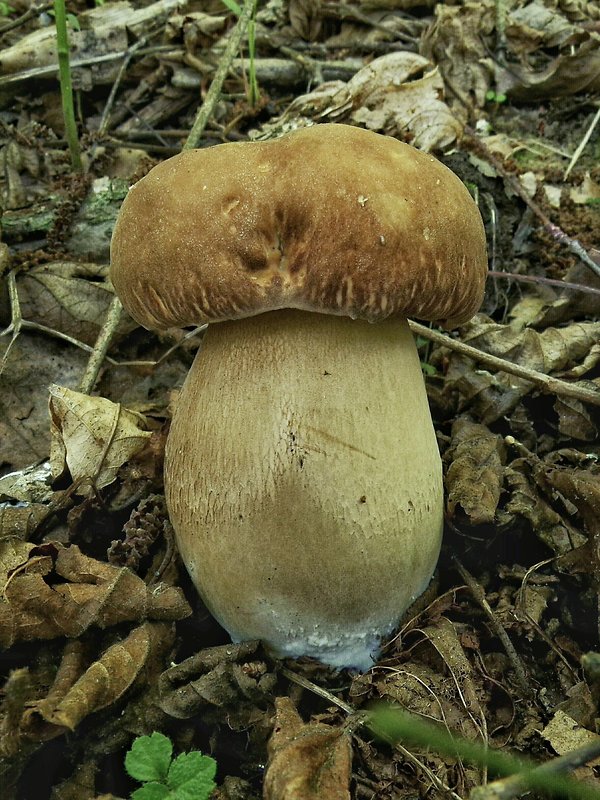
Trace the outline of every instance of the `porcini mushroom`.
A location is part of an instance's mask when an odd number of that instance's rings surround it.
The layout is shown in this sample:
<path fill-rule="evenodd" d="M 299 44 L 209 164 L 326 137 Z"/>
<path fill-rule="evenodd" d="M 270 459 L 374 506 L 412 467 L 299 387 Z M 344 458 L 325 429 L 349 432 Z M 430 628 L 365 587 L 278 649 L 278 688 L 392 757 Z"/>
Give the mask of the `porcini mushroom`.
<path fill-rule="evenodd" d="M 166 449 L 165 482 L 167 502 L 181 556 L 206 605 L 235 641 L 258 638 L 277 656 L 310 655 L 336 667 L 368 668 L 381 640 L 430 581 L 438 557 L 442 533 L 443 495 L 441 464 L 417 352 L 405 317 L 414 316 L 450 327 L 471 318 L 481 303 L 487 266 L 485 236 L 478 209 L 461 181 L 436 159 L 390 137 L 344 125 L 324 124 L 289 133 L 277 140 L 226 144 L 182 153 L 158 165 L 130 190 L 120 212 L 111 243 L 111 279 L 124 306 L 141 325 L 155 329 L 211 323 L 178 398 Z"/>

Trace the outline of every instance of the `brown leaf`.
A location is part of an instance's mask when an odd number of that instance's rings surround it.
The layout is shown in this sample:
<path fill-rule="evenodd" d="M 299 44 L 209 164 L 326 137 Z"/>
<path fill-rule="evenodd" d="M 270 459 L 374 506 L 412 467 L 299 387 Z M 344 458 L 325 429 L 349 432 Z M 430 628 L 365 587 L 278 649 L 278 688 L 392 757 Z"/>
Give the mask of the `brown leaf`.
<path fill-rule="evenodd" d="M 436 68 L 426 58 L 414 53 L 401 51 L 388 54 L 375 59 L 356 73 L 348 82 L 332 81 L 320 85 L 314 91 L 296 98 L 288 107 L 279 120 L 280 125 L 303 116 L 324 121 L 342 122 L 346 120 L 362 124 L 370 129 L 410 140 L 413 145 L 425 151 L 442 149 L 456 140 L 462 134 L 462 127 L 443 100 L 443 84 Z"/>
<path fill-rule="evenodd" d="M 536 472 L 536 477 L 540 483 L 561 494 L 570 503 L 576 508 L 583 518 L 586 529 L 594 536 L 600 537 L 600 470 L 545 469 L 541 466 Z"/>
<path fill-rule="evenodd" d="M 318 37 L 322 24 L 322 17 L 321 0 L 290 0 L 288 10 L 291 26 L 294 32 L 306 41 L 315 41 Z"/>
<path fill-rule="evenodd" d="M 180 719 L 192 717 L 202 709 L 227 709 L 227 723 L 236 728 L 236 720 L 253 716 L 255 707 L 259 704 L 263 705 L 275 685 L 275 676 L 267 670 L 267 665 L 256 656 L 259 642 L 251 641 L 238 644 L 224 645 L 205 649 L 162 673 L 159 680 L 160 706 L 170 716 Z"/>
<path fill-rule="evenodd" d="M 350 119 L 376 131 L 384 131 L 389 135 L 398 135 L 425 152 L 444 149 L 458 139 L 462 132 L 462 126 L 442 99 L 444 88 L 439 71 L 425 58 L 415 53 L 400 51 L 377 58 L 358 72 L 347 84 L 347 90 L 352 99 L 353 109 Z"/>
<path fill-rule="evenodd" d="M 503 485 L 505 450 L 502 437 L 492 433 L 486 426 L 475 423 L 467 417 L 463 416 L 456 419 L 452 427 L 452 440 L 447 456 L 451 462 L 445 477 L 448 496 L 447 507 L 450 514 L 454 515 L 458 505 L 462 508 L 472 524 L 480 524 L 493 521 Z"/>
<path fill-rule="evenodd" d="M 352 757 L 350 740 L 346 731 L 320 723 L 304 723 L 289 698 L 276 698 L 275 724 L 269 744 L 269 760 L 264 781 L 264 800 L 349 800 Z"/>
<path fill-rule="evenodd" d="M 90 263 L 76 263 L 59 261 L 36 266 L 18 275 L 17 286 L 23 318 L 60 331 L 90 345 L 94 344 L 113 294 L 106 279 L 108 267 Z M 131 321 L 124 315 L 119 330 L 122 334 L 131 328 Z"/>
<path fill-rule="evenodd" d="M 515 459 L 506 470 L 505 475 L 509 497 L 502 520 L 503 524 L 509 524 L 513 515 L 521 516 L 528 520 L 535 535 L 557 554 L 567 553 L 586 543 L 586 538 L 562 516 L 557 513 L 539 491 L 532 476 L 532 468 L 526 459 Z"/>
<path fill-rule="evenodd" d="M 558 415 L 558 430 L 563 436 L 581 441 L 595 441 L 598 435 L 598 431 L 590 413 L 587 407 L 580 401 L 576 399 L 568 397 L 556 397 L 554 404 L 554 408 Z"/>
<path fill-rule="evenodd" d="M 152 434 L 145 429 L 146 423 L 144 417 L 104 398 L 90 396 L 53 384 L 50 388 L 51 442 L 50 461 L 54 477 L 61 475 L 67 466 L 74 482 L 88 477 L 93 480 L 97 488 L 102 488 L 116 479 L 118 469 L 142 448 Z M 81 489 L 85 494 L 91 489 L 88 485 Z"/>
<path fill-rule="evenodd" d="M 600 336 L 600 322 L 588 322 L 574 323 L 564 328 L 547 328 L 541 332 L 516 325 L 504 325 L 494 322 L 480 313 L 463 328 L 463 341 L 484 351 L 512 362 L 547 374 L 569 368 L 587 355 Z"/>
<path fill-rule="evenodd" d="M 16 568 L 10 576 L 4 592 L 5 599 L 0 601 L 0 646 L 10 646 L 13 642 L 55 638 L 60 636 L 77 637 L 92 626 L 105 628 L 127 621 L 142 621 L 147 618 L 166 620 L 180 619 L 189 615 L 191 611 L 180 589 L 161 585 L 151 588 L 127 568 L 119 568 L 83 555 L 76 545 L 66 547 L 50 545 L 33 549 L 28 560 Z"/>
<path fill-rule="evenodd" d="M 494 29 L 494 4 L 488 0 L 482 2 L 469 2 L 454 6 L 438 3 L 435 8 L 435 21 L 423 37 L 420 48 L 421 52 L 439 66 L 445 83 L 460 100 L 463 106 L 462 113 L 468 108 L 484 106 L 486 93 L 490 87 L 493 73 L 493 62 L 490 56 L 491 48 L 487 44 Z"/>
<path fill-rule="evenodd" d="M 148 622 L 135 629 L 122 641 L 109 647 L 77 680 L 60 700 L 53 696 L 52 702 L 39 702 L 37 712 L 51 725 L 72 730 L 90 714 L 112 705 L 130 688 L 150 659 L 156 656 L 156 651 L 163 652 L 171 646 L 174 636 L 170 625 Z"/>
<path fill-rule="evenodd" d="M 78 348 L 65 348 L 63 344 L 49 337 L 21 333 L 10 351 L 2 376 L 3 387 L 0 396 L 0 462 L 5 468 L 18 469 L 47 458 L 49 449 L 48 410 L 47 406 L 48 384 L 58 380 L 64 385 L 75 385 L 80 381 L 88 356 Z M 5 348 L 9 337 L 5 337 L 0 343 L 0 360 Z"/>

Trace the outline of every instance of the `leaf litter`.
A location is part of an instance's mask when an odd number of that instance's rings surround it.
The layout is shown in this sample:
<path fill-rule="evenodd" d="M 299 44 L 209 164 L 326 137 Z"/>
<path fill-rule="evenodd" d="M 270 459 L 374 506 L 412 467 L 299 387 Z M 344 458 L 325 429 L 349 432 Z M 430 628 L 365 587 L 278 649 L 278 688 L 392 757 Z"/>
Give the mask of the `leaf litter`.
<path fill-rule="evenodd" d="M 486 773 L 459 758 L 377 741 L 361 725 L 361 711 L 386 698 L 452 732 L 491 748 L 528 754 L 543 762 L 598 738 L 598 546 L 600 510 L 599 406 L 510 373 L 512 364 L 600 392 L 598 189 L 596 114 L 599 79 L 598 5 L 593 2 L 483 2 L 349 5 L 270 1 L 257 11 L 257 69 L 263 78 L 261 104 L 253 110 L 244 99 L 244 71 L 231 72 L 202 144 L 242 138 L 267 138 L 300 125 L 340 120 L 383 132 L 435 153 L 460 175 L 477 199 L 486 225 L 493 275 L 483 310 L 455 338 L 506 361 L 505 371 L 479 364 L 446 345 L 421 343 L 429 396 L 444 462 L 447 503 L 444 547 L 435 581 L 407 614 L 374 667 L 363 675 L 336 673 L 307 659 L 283 665 L 270 659 L 256 643 L 231 644 L 203 606 L 179 566 L 162 494 L 161 463 L 173 389 L 181 383 L 199 341 L 175 332 L 156 338 L 123 319 L 93 397 L 76 392 L 113 292 L 107 277 L 109 235 L 126 188 L 158 160 L 178 152 L 196 112 L 198 91 L 210 83 L 234 19 L 222 5 L 199 9 L 189 2 L 107 3 L 90 10 L 73 3 L 82 30 L 72 33 L 75 87 L 79 93 L 87 178 L 73 178 L 64 144 L 58 87 L 53 75 L 53 27 L 32 16 L 2 34 L 0 134 L 2 217 L 0 315 L 5 326 L 0 414 L 0 626 L 1 656 L 0 773 L 7 800 L 31 797 L 42 773 L 53 799 L 129 796 L 131 788 L 122 763 L 134 737 L 162 730 L 181 753 L 195 748 L 218 758 L 218 799 L 465 797 L 485 789 Z M 592 781 L 599 768 L 592 760 L 576 774 Z M 339 78 L 322 77 L 343 65 Z"/>

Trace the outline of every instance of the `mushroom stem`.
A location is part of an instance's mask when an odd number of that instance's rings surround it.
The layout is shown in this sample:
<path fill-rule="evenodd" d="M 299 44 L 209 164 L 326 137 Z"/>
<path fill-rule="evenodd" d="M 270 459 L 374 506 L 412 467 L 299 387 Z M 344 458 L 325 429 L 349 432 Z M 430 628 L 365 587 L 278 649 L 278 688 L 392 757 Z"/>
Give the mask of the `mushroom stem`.
<path fill-rule="evenodd" d="M 167 501 L 182 558 L 207 607 L 236 641 L 260 638 L 276 656 L 310 655 L 336 667 L 368 668 L 382 638 L 393 630 L 407 606 L 427 587 L 439 555 L 443 520 L 443 496 L 441 463 L 415 344 L 404 318 L 375 323 L 285 309 L 245 319 L 210 326 L 179 397 L 167 445 L 165 474 Z"/>

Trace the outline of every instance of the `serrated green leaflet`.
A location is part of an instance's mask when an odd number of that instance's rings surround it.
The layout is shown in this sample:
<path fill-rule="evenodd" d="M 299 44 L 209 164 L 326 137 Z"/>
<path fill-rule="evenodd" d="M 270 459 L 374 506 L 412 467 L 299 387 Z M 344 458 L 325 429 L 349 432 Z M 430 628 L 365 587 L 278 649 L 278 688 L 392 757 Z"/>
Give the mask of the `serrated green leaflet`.
<path fill-rule="evenodd" d="M 130 750 L 125 756 L 125 768 L 131 777 L 141 782 L 156 781 L 160 783 L 166 783 L 172 756 L 172 744 L 169 738 L 158 732 L 154 732 L 152 735 L 139 737 L 134 741 Z M 158 798 L 167 795 L 154 795 Z M 147 800 L 151 800 L 149 794 Z"/>
<path fill-rule="evenodd" d="M 215 786 L 216 760 L 197 751 L 181 754 L 172 761 L 172 743 L 167 737 L 156 731 L 150 736 L 137 737 L 125 759 L 125 766 L 129 775 L 145 784 L 133 792 L 130 800 L 208 800 Z"/>
<path fill-rule="evenodd" d="M 214 778 L 216 771 L 216 764 L 215 760 L 196 751 L 180 754 L 173 762 L 169 770 L 167 782 L 170 788 L 175 789 L 187 788 L 193 783 L 197 796 L 201 796 L 202 791 L 207 792 L 207 797 L 214 786 Z"/>
<path fill-rule="evenodd" d="M 151 782 L 134 791 L 131 796 L 131 800 L 169 800 L 175 796 L 173 794 L 168 787 L 161 783 Z"/>

